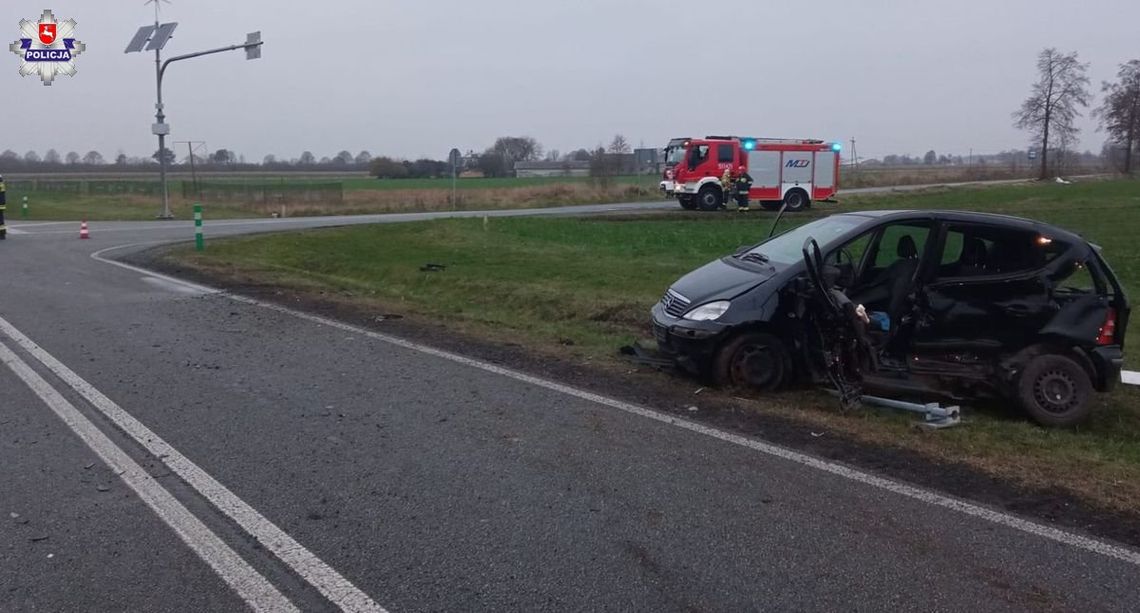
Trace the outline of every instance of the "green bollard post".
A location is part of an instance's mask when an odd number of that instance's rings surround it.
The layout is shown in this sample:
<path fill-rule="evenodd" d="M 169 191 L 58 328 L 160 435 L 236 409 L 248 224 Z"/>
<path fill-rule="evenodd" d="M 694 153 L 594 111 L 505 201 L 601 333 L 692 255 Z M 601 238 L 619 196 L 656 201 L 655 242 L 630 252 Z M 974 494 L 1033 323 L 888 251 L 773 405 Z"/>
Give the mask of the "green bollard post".
<path fill-rule="evenodd" d="M 204 239 L 202 225 L 203 221 L 202 216 L 202 209 L 201 204 L 195 203 L 193 206 L 193 212 L 195 228 L 195 247 L 196 251 L 204 251 Z"/>
<path fill-rule="evenodd" d="M 21 216 L 25 221 L 28 217 L 29 212 L 28 203 L 28 197 L 23 195 L 22 200 Z"/>

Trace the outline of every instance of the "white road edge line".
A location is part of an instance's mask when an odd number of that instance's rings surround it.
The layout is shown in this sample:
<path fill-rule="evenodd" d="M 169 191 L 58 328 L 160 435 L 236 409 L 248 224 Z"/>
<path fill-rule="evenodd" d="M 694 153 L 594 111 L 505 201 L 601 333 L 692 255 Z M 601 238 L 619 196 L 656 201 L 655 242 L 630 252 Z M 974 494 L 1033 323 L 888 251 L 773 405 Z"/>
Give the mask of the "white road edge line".
<path fill-rule="evenodd" d="M 465 365 L 691 431 L 802 465 L 929 504 L 944 508 L 1066 545 L 1119 560 L 1140 567 L 1140 552 L 1128 548 L 1072 533 L 944 495 L 884 478 L 758 440 L 734 434 L 650 409 L 489 363 L 338 321 L 213 288 L 215 293 L 236 301 L 276 311 L 305 320 L 353 333 L 418 352 Z M 115 249 L 124 249 L 134 245 L 122 245 L 91 254 L 98 261 L 136 271 L 146 270 L 102 257 L 102 253 Z"/>
<path fill-rule="evenodd" d="M 117 474 L 128 487 L 204 561 L 255 611 L 300 611 L 289 600 L 186 508 L 148 473 L 102 432 L 44 379 L 4 344 L 0 342 L 0 361 L 14 373 L 90 448 Z"/>
<path fill-rule="evenodd" d="M 78 375 L 23 334 L 0 316 L 0 330 L 63 381 L 150 453 L 161 461 L 214 506 L 239 525 L 262 545 L 343 611 L 385 613 L 384 609 L 363 592 L 173 447 Z"/>

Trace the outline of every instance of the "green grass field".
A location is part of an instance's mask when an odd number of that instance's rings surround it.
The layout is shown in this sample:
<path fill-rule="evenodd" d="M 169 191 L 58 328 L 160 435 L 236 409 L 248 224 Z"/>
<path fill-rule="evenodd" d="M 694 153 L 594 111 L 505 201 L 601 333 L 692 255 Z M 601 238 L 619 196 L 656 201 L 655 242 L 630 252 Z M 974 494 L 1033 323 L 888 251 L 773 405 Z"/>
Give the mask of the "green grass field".
<path fill-rule="evenodd" d="M 211 242 L 203 255 L 183 248 L 167 256 L 208 273 L 272 283 L 300 291 L 320 291 L 380 313 L 398 313 L 497 341 L 518 342 L 536 351 L 597 363 L 616 362 L 616 347 L 645 336 L 649 308 L 677 277 L 710 260 L 765 237 L 773 215 L 761 213 L 688 213 L 679 211 L 650 217 L 588 218 L 453 220 L 334 229 Z M 1047 431 L 1001 413 L 972 412 L 969 426 L 937 437 L 913 437 L 909 420 L 865 413 L 855 417 L 835 415 L 832 400 L 783 396 L 757 406 L 762 411 L 781 404 L 819 406 L 819 411 L 792 411 L 798 415 L 879 443 L 914 447 L 936 456 L 967 460 L 987 470 L 1024 480 L 1045 479 L 1120 506 L 1140 499 L 1140 394 L 1127 388 L 1108 397 L 1093 421 L 1077 432 Z M 1140 288 L 1140 252 L 1133 244 L 1140 231 L 1140 181 L 1117 181 L 1067 185 L 1044 184 L 849 198 L 840 206 L 787 217 L 784 228 L 839 209 L 948 208 L 987 211 L 1037 218 L 1077 231 L 1103 246 L 1107 257 L 1133 296 Z M 1127 339 L 1132 348 L 1140 341 L 1140 326 L 1133 325 Z M 421 272 L 426 262 L 446 265 L 442 272 Z M 1108 487 L 1124 478 L 1131 485 Z M 1060 457 L 1080 470 L 1056 463 Z"/>

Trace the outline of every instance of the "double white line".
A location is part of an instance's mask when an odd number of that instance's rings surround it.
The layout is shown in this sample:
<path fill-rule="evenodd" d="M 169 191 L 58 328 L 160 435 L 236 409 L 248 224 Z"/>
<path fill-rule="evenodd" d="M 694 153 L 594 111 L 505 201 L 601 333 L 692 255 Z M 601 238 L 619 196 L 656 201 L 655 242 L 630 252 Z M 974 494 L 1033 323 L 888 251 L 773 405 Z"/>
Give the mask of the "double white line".
<path fill-rule="evenodd" d="M 0 331 L 70 387 L 101 413 L 182 479 L 340 609 L 355 612 L 384 612 L 382 608 L 367 595 L 149 429 L 6 321 L 0 316 Z M 255 611 L 298 611 L 297 607 L 182 504 L 11 349 L 0 341 L 0 361 L 9 368 L 78 436 L 204 561 Z"/>

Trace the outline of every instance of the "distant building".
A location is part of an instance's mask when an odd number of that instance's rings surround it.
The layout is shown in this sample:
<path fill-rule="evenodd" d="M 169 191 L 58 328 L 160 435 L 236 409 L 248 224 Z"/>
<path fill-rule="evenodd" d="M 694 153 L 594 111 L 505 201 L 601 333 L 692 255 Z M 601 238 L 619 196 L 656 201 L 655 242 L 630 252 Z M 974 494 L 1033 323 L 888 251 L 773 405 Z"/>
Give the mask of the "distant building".
<path fill-rule="evenodd" d="M 515 175 L 520 178 L 529 177 L 585 177 L 590 175 L 590 163 L 586 161 L 524 161 L 516 162 L 514 166 Z"/>
<path fill-rule="evenodd" d="M 663 149 L 651 148 L 638 148 L 633 151 L 634 162 L 637 174 L 657 174 L 663 172 L 664 154 Z"/>

